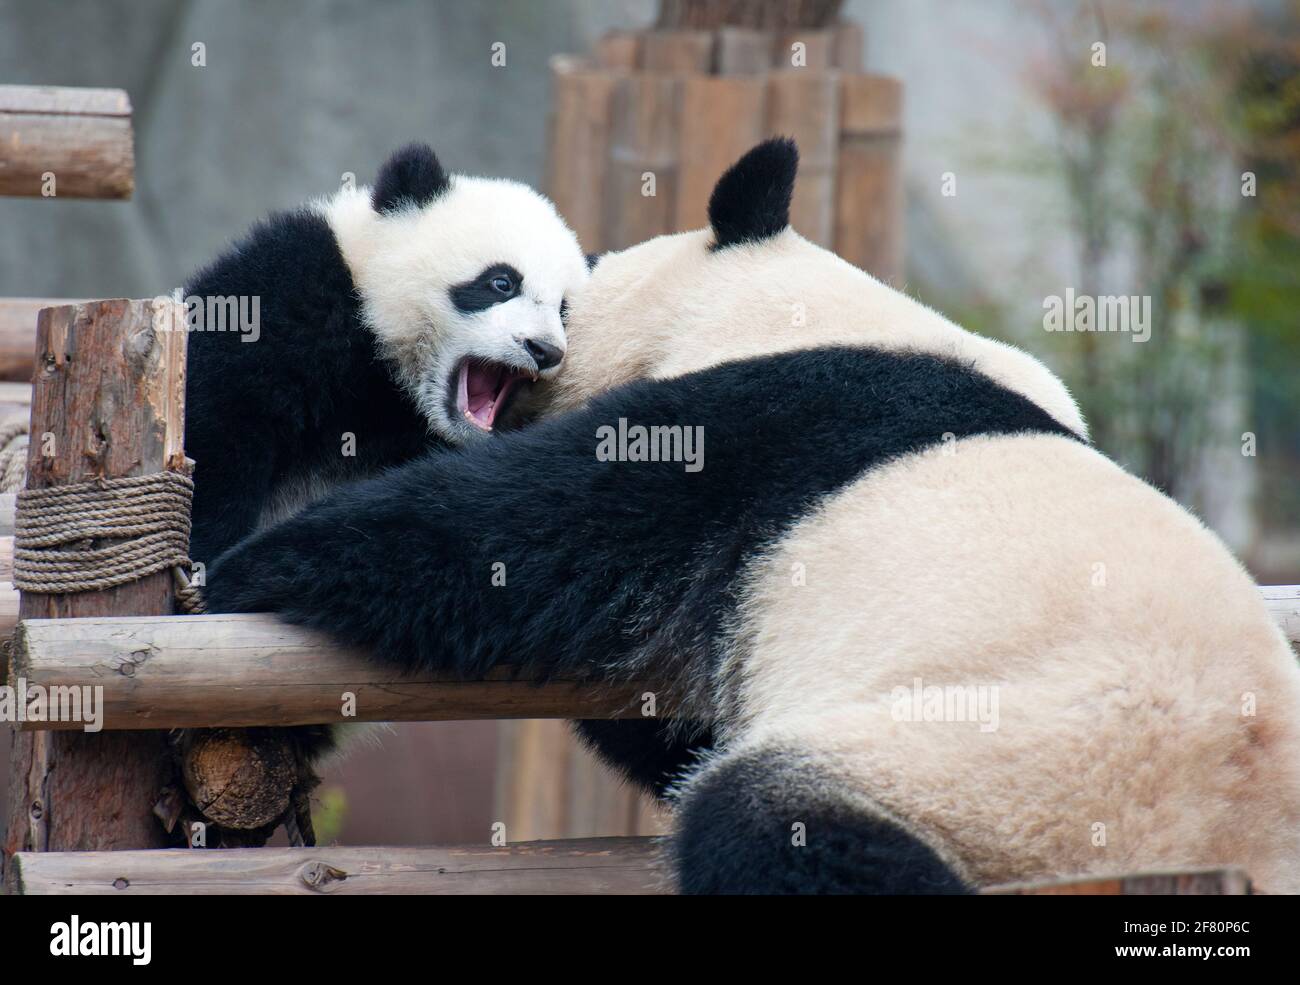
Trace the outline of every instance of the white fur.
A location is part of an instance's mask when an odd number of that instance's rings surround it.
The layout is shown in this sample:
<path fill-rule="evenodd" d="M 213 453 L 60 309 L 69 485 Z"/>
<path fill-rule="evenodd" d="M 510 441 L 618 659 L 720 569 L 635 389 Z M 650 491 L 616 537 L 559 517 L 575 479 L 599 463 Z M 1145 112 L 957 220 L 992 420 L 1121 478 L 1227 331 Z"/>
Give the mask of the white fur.
<path fill-rule="evenodd" d="M 1300 892 L 1300 671 L 1250 579 L 1218 539 L 1182 508 L 1079 442 L 1056 436 L 969 437 L 947 447 L 904 457 L 871 471 L 797 523 L 765 557 L 752 559 L 715 710 L 730 752 L 773 744 L 816 754 L 862 798 L 909 824 L 976 884 L 1187 865 L 1241 864 L 1266 891 Z M 571 302 L 569 367 L 550 395 L 554 406 L 573 406 L 605 388 L 635 377 L 668 377 L 745 356 L 836 343 L 953 354 L 1043 407 L 1081 436 L 1086 427 L 1066 389 L 1039 361 L 1011 347 L 974 336 L 788 231 L 768 242 L 709 254 L 707 230 L 658 239 L 601 260 L 588 287 Z M 977 723 L 898 721 L 893 714 L 894 688 L 911 688 L 916 677 L 925 685 L 997 687 L 999 726 L 986 734 Z M 806 585 L 791 580 L 794 564 L 804 565 Z"/>
<path fill-rule="evenodd" d="M 342 190 L 315 205 L 330 223 L 361 296 L 364 316 L 376 337 L 381 354 L 395 366 L 399 378 L 434 429 L 451 441 L 462 441 L 481 433 L 447 410 L 456 366 L 470 356 L 525 370 L 531 368 L 521 344 L 526 338 L 566 349 L 559 305 L 587 281 L 587 267 L 577 239 L 546 198 L 524 185 L 509 180 L 453 175 L 450 190 L 424 207 L 383 215 L 373 211 L 369 187 Z M 523 275 L 521 295 L 479 313 L 464 315 L 452 303 L 448 289 L 472 278 L 494 263 L 509 263 Z M 542 372 L 543 379 L 556 375 L 559 366 Z"/>

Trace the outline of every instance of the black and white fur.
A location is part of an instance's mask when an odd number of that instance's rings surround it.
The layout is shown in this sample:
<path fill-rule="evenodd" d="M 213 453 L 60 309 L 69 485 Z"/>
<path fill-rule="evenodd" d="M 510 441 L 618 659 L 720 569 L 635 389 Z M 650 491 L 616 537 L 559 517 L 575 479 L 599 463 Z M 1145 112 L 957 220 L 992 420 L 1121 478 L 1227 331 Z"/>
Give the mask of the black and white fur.
<path fill-rule="evenodd" d="M 1028 354 L 968 333 L 804 240 L 784 223 L 795 172 L 794 146 L 777 140 L 756 148 L 720 180 L 711 203 L 712 229 L 662 238 L 604 258 L 571 304 L 569 365 L 552 398 L 553 417 L 457 456 L 432 456 L 340 494 L 241 544 L 215 568 L 209 594 L 219 610 L 272 610 L 404 668 L 438 668 L 475 676 L 500 665 L 614 681 L 665 680 L 682 718 L 711 721 L 714 749 L 692 762 L 691 736 L 651 723 L 597 737 L 646 784 L 674 783 L 673 870 L 678 888 L 693 892 L 962 892 L 990 883 L 1190 865 L 1243 864 L 1266 890 L 1300 890 L 1300 671 L 1242 569 L 1215 538 L 1182 509 L 1095 452 L 1065 387 Z M 673 461 L 601 461 L 595 453 L 600 427 L 628 424 L 702 426 L 706 460 L 698 472 Z M 915 685 L 997 688 L 1001 726 L 974 719 L 912 720 L 901 705 Z"/>
<path fill-rule="evenodd" d="M 504 421 L 508 393 L 485 426 L 468 415 L 457 385 L 467 366 L 500 368 L 501 378 L 526 385 L 557 373 L 566 345 L 561 315 L 564 300 L 587 280 L 586 264 L 575 237 L 545 198 L 516 182 L 446 173 L 429 147 L 415 144 L 396 152 L 383 166 L 373 187 L 350 187 L 294 211 L 273 214 L 192 279 L 185 291 L 193 312 L 207 313 L 210 299 L 258 299 L 259 324 L 238 331 L 198 319 L 188 341 L 187 454 L 197 462 L 191 557 L 208 563 L 238 539 L 319 497 L 339 481 L 373 474 L 433 447 L 464 444 Z"/>

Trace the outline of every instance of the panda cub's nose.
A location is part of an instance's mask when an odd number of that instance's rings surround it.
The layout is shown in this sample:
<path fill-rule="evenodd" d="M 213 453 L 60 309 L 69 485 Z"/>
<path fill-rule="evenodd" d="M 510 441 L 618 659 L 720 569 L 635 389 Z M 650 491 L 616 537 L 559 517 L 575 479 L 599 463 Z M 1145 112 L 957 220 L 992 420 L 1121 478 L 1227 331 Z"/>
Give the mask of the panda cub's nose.
<path fill-rule="evenodd" d="M 525 339 L 523 344 L 539 371 L 545 370 L 559 364 L 563 358 L 564 352 L 563 350 L 549 343 L 531 339 Z"/>

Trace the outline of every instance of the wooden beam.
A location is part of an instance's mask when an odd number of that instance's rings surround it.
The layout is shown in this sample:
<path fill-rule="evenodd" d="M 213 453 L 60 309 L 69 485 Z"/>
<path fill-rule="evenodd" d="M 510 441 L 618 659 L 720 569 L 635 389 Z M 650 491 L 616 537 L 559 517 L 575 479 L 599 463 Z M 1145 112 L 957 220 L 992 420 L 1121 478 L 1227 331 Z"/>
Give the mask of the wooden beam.
<path fill-rule="evenodd" d="M 16 493 L 0 493 L 0 536 L 12 538 L 14 531 L 14 523 L 16 503 Z"/>
<path fill-rule="evenodd" d="M 34 345 L 41 370 L 32 394 L 32 430 L 53 435 L 52 453 L 34 441 L 28 448 L 27 487 L 35 489 L 184 468 L 183 440 L 186 336 L 183 307 L 170 301 L 109 300 L 41 310 Z M 102 734 L 16 733 L 11 750 L 8 824 L 4 844 L 7 858 L 20 851 L 65 851 L 160 847 L 164 842 L 163 831 L 150 811 L 169 776 L 169 751 L 165 732 Z M 22 593 L 19 612 L 24 618 L 49 620 L 130 612 L 161 613 L 173 611 L 172 573 L 165 571 L 103 591 L 63 595 Z"/>
<path fill-rule="evenodd" d="M 613 689 L 560 679 L 541 684 L 500 673 L 486 680 L 468 681 L 431 674 L 403 677 L 370 661 L 364 654 L 335 645 L 320 634 L 284 624 L 270 615 L 107 617 L 56 620 L 23 619 L 12 641 L 10 679 L 44 687 L 102 685 L 105 729 L 274 726 L 349 721 L 424 721 L 527 718 L 638 717 L 642 694 L 662 690 L 644 682 Z M 1267 607 L 1292 642 L 1300 644 L 1300 586 L 1266 586 L 1259 589 Z M 23 723 L 25 730 L 78 728 L 74 723 Z M 344 700 L 354 704 L 355 716 L 343 716 Z"/>
<path fill-rule="evenodd" d="M 132 197 L 134 182 L 134 161 L 131 105 L 127 93 L 118 89 L 70 88 L 0 85 L 0 194 L 14 196 L 123 199 Z"/>
<path fill-rule="evenodd" d="M 839 256 L 900 290 L 904 282 L 904 199 L 901 157 L 902 111 L 902 86 L 897 79 L 875 75 L 847 75 L 842 80 L 834 249 Z"/>
<path fill-rule="evenodd" d="M 41 308 L 74 304 L 76 300 L 39 298 L 1 298 L 0 303 L 0 380 L 30 384 L 33 375 L 37 314 Z"/>
<path fill-rule="evenodd" d="M 429 674 L 406 678 L 369 660 L 364 654 L 338 647 L 321 635 L 290 626 L 268 615 L 211 615 L 199 616 L 94 618 L 75 620 L 26 620 L 17 627 L 12 649 L 10 678 L 45 687 L 102 685 L 104 727 L 109 730 L 222 726 L 235 727 L 364 721 L 420 721 L 531 718 L 638 717 L 643 687 L 631 686 L 617 691 L 561 680 L 541 685 L 498 674 L 487 680 L 463 681 Z M 29 729 L 80 729 L 78 722 L 26 724 Z"/>
<path fill-rule="evenodd" d="M 650 838 L 601 838 L 556 842 L 524 842 L 500 849 L 488 846 L 227 849 L 220 851 L 177 849 L 157 851 L 23 853 L 15 857 L 4 882 L 7 895 L 327 895 L 606 894 L 635 895 L 665 892 L 662 874 L 654 867 L 654 847 Z"/>
<path fill-rule="evenodd" d="M 656 894 L 669 892 L 668 875 L 657 863 L 654 840 L 647 837 L 612 837 L 557 841 L 534 841 L 498 848 L 482 845 L 425 847 L 285 848 L 95 852 L 19 853 L 11 863 L 3 886 L 6 895 L 359 895 Z M 1242 895 L 1250 893 L 1250 881 L 1242 870 L 1229 868 L 1138 874 L 986 887 L 980 895 Z"/>

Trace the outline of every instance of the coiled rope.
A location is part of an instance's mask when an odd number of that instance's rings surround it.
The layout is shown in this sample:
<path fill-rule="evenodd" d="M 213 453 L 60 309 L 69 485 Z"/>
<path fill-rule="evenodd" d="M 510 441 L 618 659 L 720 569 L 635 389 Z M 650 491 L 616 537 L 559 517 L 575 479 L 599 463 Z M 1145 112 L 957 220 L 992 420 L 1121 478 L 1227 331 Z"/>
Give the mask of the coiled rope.
<path fill-rule="evenodd" d="M 177 600 L 185 611 L 203 611 L 198 589 L 188 582 L 189 561 L 188 552 L 193 480 L 181 472 L 165 471 L 142 476 L 104 479 L 41 489 L 25 489 L 17 494 L 13 572 L 14 586 L 23 591 L 47 594 L 65 594 L 105 590 L 169 569 L 176 571 Z"/>

